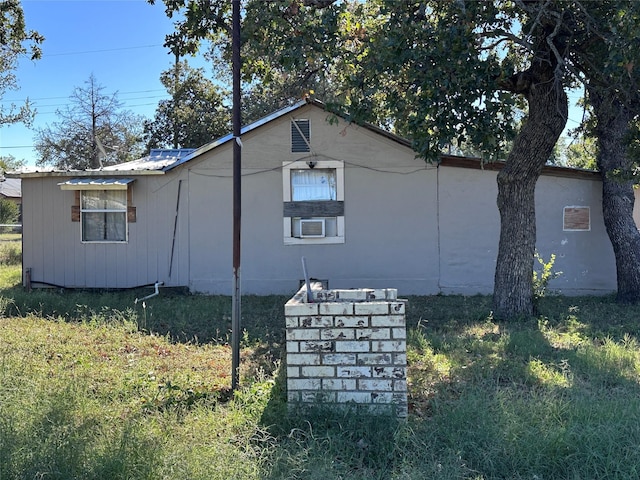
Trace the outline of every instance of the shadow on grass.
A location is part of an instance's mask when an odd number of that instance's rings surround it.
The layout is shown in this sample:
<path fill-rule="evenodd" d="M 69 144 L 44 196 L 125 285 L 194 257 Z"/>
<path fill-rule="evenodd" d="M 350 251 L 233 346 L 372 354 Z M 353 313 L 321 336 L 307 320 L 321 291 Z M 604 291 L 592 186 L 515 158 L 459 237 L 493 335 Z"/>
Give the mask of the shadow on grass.
<path fill-rule="evenodd" d="M 153 289 L 147 288 L 117 291 L 44 289 L 27 292 L 21 286 L 0 290 L 0 316 L 24 316 L 32 314 L 46 318 L 61 318 L 67 321 L 120 321 L 124 318 L 134 322 L 140 330 L 168 337 L 174 342 L 197 343 L 228 343 L 231 338 L 231 297 L 225 296 L 192 295 L 182 289 L 160 289 L 160 295 L 141 301 L 135 301 L 152 293 Z M 244 331 L 243 340 L 246 344 L 258 343 L 279 344 L 284 340 L 283 308 L 289 297 L 272 295 L 268 296 L 246 296 L 242 298 L 242 316 L 241 327 Z"/>
<path fill-rule="evenodd" d="M 639 356 L 640 308 L 616 305 L 611 298 L 544 298 L 540 305 L 541 317 L 508 323 L 492 321 L 490 297 L 437 296 L 433 297 L 410 297 L 407 309 L 411 377 L 410 395 L 415 401 L 411 416 L 405 424 L 385 417 L 364 417 L 345 412 L 311 410 L 302 414 L 287 411 L 285 369 L 281 368 L 261 414 L 260 426 L 270 431 L 270 446 L 262 478 L 274 479 L 493 478 L 638 478 L 640 433 Z M 19 472 L 32 463 L 31 478 L 44 471 L 52 478 L 72 478 L 83 461 L 92 474 L 82 478 L 153 478 L 158 453 L 153 442 L 153 433 L 140 427 L 134 419 L 127 419 L 108 434 L 107 426 L 89 418 L 78 421 L 72 414 L 81 404 L 61 394 L 47 399 L 46 414 L 25 421 L 9 414 L 0 417 L 0 456 L 6 472 Z M 225 342 L 230 338 L 231 298 L 179 294 L 167 291 L 147 301 L 145 307 L 132 302 L 150 292 L 23 292 L 16 289 L 2 292 L 4 315 L 24 315 L 31 313 L 74 321 L 117 322 L 128 316 L 143 330 L 169 336 L 172 340 L 192 343 Z M 268 374 L 283 354 L 284 332 L 283 308 L 288 296 L 243 297 L 243 343 L 250 355 L 243 360 Z M 176 389 L 169 405 L 161 402 L 157 408 L 174 408 L 176 402 L 193 400 Z"/>
<path fill-rule="evenodd" d="M 116 479 L 153 478 L 158 464 L 159 447 L 150 435 L 139 428 L 135 420 L 121 420 L 114 424 L 106 424 L 100 416 L 88 414 L 76 394 L 70 389 L 65 391 L 51 392 L 45 396 L 40 396 L 38 408 L 29 415 L 17 410 L 10 412 L 4 409 L 0 427 L 0 477 L 4 479 L 23 478 L 41 478 L 64 479 L 76 478 L 91 479 Z"/>
<path fill-rule="evenodd" d="M 640 455 L 636 447 L 640 439 L 640 430 L 634 427 L 640 420 L 640 346 L 637 337 L 640 309 L 636 306 L 613 306 L 610 298 L 593 299 L 549 298 L 541 317 L 515 322 L 494 322 L 488 309 L 477 318 L 468 298 L 461 298 L 459 311 L 473 312 L 471 316 L 456 314 L 455 309 L 439 312 L 432 318 L 424 317 L 412 325 L 409 337 L 410 348 L 419 354 L 412 356 L 410 397 L 414 400 L 414 412 L 440 451 L 456 451 L 464 464 L 480 478 L 637 478 Z"/>

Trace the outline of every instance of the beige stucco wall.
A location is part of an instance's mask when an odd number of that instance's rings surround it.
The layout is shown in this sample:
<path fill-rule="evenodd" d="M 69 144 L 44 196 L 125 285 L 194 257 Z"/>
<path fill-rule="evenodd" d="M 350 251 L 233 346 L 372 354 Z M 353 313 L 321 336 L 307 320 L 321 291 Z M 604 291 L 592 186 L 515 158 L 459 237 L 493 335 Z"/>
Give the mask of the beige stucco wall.
<path fill-rule="evenodd" d="M 542 175 L 536 186 L 536 223 L 537 237 L 536 248 L 544 261 L 549 261 L 551 255 L 555 253 L 554 271 L 564 272 L 549 285 L 554 289 L 567 294 L 599 294 L 608 293 L 616 289 L 615 257 L 604 227 L 601 205 L 601 184 L 599 180 L 579 179 Z M 497 171 L 442 167 L 439 172 L 440 250 L 441 289 L 443 293 L 492 293 L 492 288 L 500 234 L 500 219 L 497 207 Z M 591 231 L 563 231 L 563 210 L 565 206 L 585 206 L 590 208 Z M 539 264 L 535 261 L 534 266 L 539 269 Z"/>
<path fill-rule="evenodd" d="M 537 230 L 538 234 L 537 249 L 544 260 L 548 260 L 551 254 L 556 254 L 555 270 L 563 272 L 550 286 L 566 294 L 601 294 L 616 290 L 616 278 L 615 259 L 612 247 L 605 229 L 602 213 L 602 183 L 598 180 L 577 179 L 549 176 L 543 176 L 538 180 L 536 191 Z M 590 207 L 590 231 L 563 231 L 563 210 L 565 206 L 575 206 Z"/>
<path fill-rule="evenodd" d="M 309 160 L 308 155 L 289 153 L 290 116 L 243 137 L 242 270 L 242 288 L 245 293 L 293 293 L 303 277 L 301 259 L 305 256 L 311 277 L 329 281 L 330 288 L 396 288 L 404 294 L 460 293 L 465 294 L 492 293 L 499 236 L 499 215 L 496 204 L 497 187 L 495 171 L 448 167 L 435 167 L 415 158 L 411 150 L 368 130 L 343 123 L 329 124 L 326 113 L 314 107 L 296 113 L 296 118 L 311 118 L 311 144 L 315 158 L 345 161 L 345 243 L 334 245 L 284 245 L 282 224 L 282 161 Z M 608 293 L 615 290 L 615 265 L 612 250 L 602 223 L 600 181 L 543 176 L 538 183 L 536 198 L 538 237 L 537 247 L 544 260 L 556 253 L 555 270 L 564 272 L 551 286 L 567 294 Z M 227 145 L 188 167 L 191 199 L 212 198 L 206 202 L 193 200 L 190 205 L 191 228 L 190 269 L 192 290 L 210 293 L 230 293 L 232 277 L 231 256 L 232 197 L 231 146 Z M 563 206 L 589 206 L 591 210 L 591 230 L 587 232 L 563 232 Z"/>
<path fill-rule="evenodd" d="M 437 252 L 436 169 L 415 158 L 410 149 L 365 129 L 343 123 L 334 125 L 327 122 L 327 114 L 318 108 L 310 107 L 296 114 L 296 118 L 309 118 L 311 122 L 311 142 L 314 155 L 290 153 L 290 116 L 243 136 L 242 221 L 242 249 L 241 274 L 243 291 L 247 293 L 294 293 L 303 277 L 301 257 L 305 256 L 310 276 L 328 281 L 331 288 L 373 287 L 392 287 L 417 293 L 437 292 Z M 227 145 L 189 166 L 191 249 L 190 253 L 191 289 L 211 293 L 230 293 L 232 277 L 232 213 L 231 146 Z M 285 245 L 283 233 L 283 190 L 282 163 L 299 159 L 303 162 L 311 159 L 345 161 L 345 243 L 330 245 Z M 208 202 L 192 200 L 210 198 Z"/>

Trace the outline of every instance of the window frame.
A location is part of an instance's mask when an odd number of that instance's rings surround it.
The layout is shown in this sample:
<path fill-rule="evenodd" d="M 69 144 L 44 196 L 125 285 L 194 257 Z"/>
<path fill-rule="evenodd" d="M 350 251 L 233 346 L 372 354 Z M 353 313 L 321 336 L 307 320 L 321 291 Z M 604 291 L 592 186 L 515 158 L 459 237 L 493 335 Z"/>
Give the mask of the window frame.
<path fill-rule="evenodd" d="M 79 191 L 80 197 L 80 204 L 79 208 L 80 222 L 80 233 L 81 243 L 86 244 L 124 244 L 128 243 L 129 228 L 128 227 L 129 222 L 128 219 L 128 189 L 82 189 Z M 108 239 L 96 240 L 85 240 L 85 221 L 84 223 L 85 215 L 90 213 L 100 213 L 105 214 L 105 218 L 107 213 L 115 213 L 122 214 L 124 225 L 124 240 L 112 240 Z M 112 192 L 114 191 L 123 193 L 123 201 L 124 208 L 120 209 L 107 208 L 95 209 L 84 208 L 84 199 L 85 195 L 95 194 L 99 192 Z"/>
<path fill-rule="evenodd" d="M 343 203 L 345 190 L 344 187 L 344 162 L 335 160 L 318 160 L 306 161 L 301 160 L 292 162 L 283 162 L 282 172 L 283 184 L 283 201 L 286 209 L 286 204 L 299 203 L 292 200 L 291 170 L 317 169 L 322 170 L 335 170 L 336 190 L 336 198 L 335 203 Z M 337 215 L 304 217 L 312 219 L 319 218 L 336 218 L 336 235 L 319 238 L 307 237 L 294 237 L 292 234 L 293 220 L 300 217 L 289 216 L 283 210 L 283 236 L 285 245 L 341 244 L 345 243 L 345 218 L 344 211 Z"/>
<path fill-rule="evenodd" d="M 563 231 L 568 232 L 587 232 L 591 231 L 591 221 L 590 206 L 576 205 L 569 206 L 565 206 L 563 209 Z M 572 224 L 577 221 L 573 218 L 570 220 L 566 217 L 575 217 L 578 212 L 586 212 L 583 214 L 587 216 L 586 220 L 587 228 L 578 228 Z"/>

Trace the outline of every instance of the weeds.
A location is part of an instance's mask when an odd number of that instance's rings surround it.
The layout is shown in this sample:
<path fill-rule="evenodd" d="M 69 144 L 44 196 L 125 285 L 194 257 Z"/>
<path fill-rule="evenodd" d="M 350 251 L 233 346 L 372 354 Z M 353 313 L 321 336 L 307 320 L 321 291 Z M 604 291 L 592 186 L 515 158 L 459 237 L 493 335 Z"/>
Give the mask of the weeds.
<path fill-rule="evenodd" d="M 0 478 L 149 479 L 368 479 L 638 478 L 640 458 L 640 307 L 615 305 L 612 298 L 540 297 L 537 317 L 510 323 L 496 321 L 491 315 L 491 298 L 480 296 L 410 297 L 407 312 L 407 345 L 410 415 L 405 423 L 386 417 L 362 417 L 346 411 L 313 410 L 294 414 L 286 405 L 286 365 L 280 365 L 284 354 L 283 297 L 243 297 L 241 389 L 230 393 L 229 299 L 167 292 L 148 301 L 144 310 L 132 302 L 141 292 L 75 292 L 41 291 L 28 294 L 9 284 L 0 293 Z"/>
<path fill-rule="evenodd" d="M 547 262 L 545 262 L 541 255 L 536 250 L 534 257 L 540 266 L 540 272 L 534 268 L 533 273 L 533 293 L 534 309 L 537 310 L 540 300 L 546 296 L 548 290 L 548 286 L 551 281 L 562 275 L 563 271 L 554 271 L 553 268 L 556 256 L 552 254 Z"/>
<path fill-rule="evenodd" d="M 2 242 L 0 245 L 0 266 L 10 265 L 12 266 L 21 265 L 22 257 L 22 252 L 21 245 L 16 242 Z"/>

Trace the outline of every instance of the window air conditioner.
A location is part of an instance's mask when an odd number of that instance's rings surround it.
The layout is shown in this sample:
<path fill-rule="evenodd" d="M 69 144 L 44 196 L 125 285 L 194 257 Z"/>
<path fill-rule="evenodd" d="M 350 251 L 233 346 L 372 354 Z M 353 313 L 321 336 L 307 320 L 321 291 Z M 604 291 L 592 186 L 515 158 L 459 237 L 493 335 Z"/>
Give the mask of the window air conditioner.
<path fill-rule="evenodd" d="M 325 219 L 300 219 L 300 238 L 321 238 L 325 237 Z"/>

